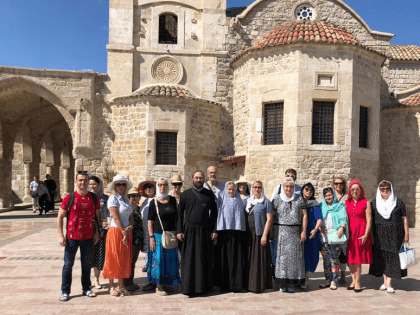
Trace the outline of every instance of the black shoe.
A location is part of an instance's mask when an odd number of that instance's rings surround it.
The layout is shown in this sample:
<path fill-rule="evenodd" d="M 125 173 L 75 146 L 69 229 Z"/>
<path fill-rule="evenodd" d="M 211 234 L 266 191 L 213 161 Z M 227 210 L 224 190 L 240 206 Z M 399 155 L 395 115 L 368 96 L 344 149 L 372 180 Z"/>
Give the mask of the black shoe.
<path fill-rule="evenodd" d="M 347 290 L 354 290 L 354 287 L 349 286 L 348 285 Z"/>
<path fill-rule="evenodd" d="M 361 288 L 359 289 L 354 289 L 355 294 L 356 293 L 358 293 L 362 292 L 363 289 Z"/>
<path fill-rule="evenodd" d="M 147 272 L 147 267 L 143 267 L 142 270 L 142 272 Z"/>

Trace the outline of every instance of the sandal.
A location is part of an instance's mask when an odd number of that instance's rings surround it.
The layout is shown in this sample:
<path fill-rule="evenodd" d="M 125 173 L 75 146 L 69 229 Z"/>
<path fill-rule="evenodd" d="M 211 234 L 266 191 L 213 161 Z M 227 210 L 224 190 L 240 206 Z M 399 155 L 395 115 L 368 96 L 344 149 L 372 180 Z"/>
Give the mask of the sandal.
<path fill-rule="evenodd" d="M 142 290 L 145 291 L 151 291 L 156 289 L 157 285 L 153 283 L 148 283 L 148 284 L 144 286 Z"/>
<path fill-rule="evenodd" d="M 60 301 L 64 302 L 69 300 L 69 295 L 66 293 L 62 293 L 59 299 Z"/>
<path fill-rule="evenodd" d="M 164 286 L 164 289 L 167 294 L 171 294 L 174 293 L 174 288 L 169 286 Z"/>
<path fill-rule="evenodd" d="M 118 297 L 120 293 L 119 290 L 114 287 L 111 287 L 109 291 L 111 296 Z"/>
<path fill-rule="evenodd" d="M 83 294 L 83 295 L 88 297 L 91 298 L 96 297 L 96 293 L 91 290 L 86 290 L 88 291 L 84 291 Z"/>
<path fill-rule="evenodd" d="M 330 282 L 328 281 L 326 281 L 322 283 L 319 285 L 319 288 L 323 289 L 324 288 L 330 287 Z"/>
<path fill-rule="evenodd" d="M 120 287 L 119 292 L 121 297 L 125 296 L 132 295 L 132 293 L 128 291 L 125 287 L 121 288 Z"/>
<path fill-rule="evenodd" d="M 332 281 L 330 284 L 330 289 L 333 290 L 337 290 L 337 286 L 335 282 L 336 281 Z"/>
<path fill-rule="evenodd" d="M 167 293 L 164 287 L 162 286 L 157 286 L 156 290 L 156 294 L 162 296 L 166 296 L 167 294 Z"/>

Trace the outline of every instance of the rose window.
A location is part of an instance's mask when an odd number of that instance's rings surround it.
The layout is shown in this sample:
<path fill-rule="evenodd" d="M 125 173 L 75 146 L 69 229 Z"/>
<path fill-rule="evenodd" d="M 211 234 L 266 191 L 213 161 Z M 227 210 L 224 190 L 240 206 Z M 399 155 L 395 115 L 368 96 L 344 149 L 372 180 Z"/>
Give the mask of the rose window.
<path fill-rule="evenodd" d="M 315 16 L 314 8 L 307 4 L 306 4 L 298 7 L 296 11 L 296 18 L 299 20 L 312 20 L 316 17 Z"/>

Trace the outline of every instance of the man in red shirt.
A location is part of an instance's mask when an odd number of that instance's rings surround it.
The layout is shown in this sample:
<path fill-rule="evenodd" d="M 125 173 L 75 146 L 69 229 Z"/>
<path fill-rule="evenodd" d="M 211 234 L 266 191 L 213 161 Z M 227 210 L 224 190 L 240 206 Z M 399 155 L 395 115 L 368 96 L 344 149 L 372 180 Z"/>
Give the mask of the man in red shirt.
<path fill-rule="evenodd" d="M 99 238 L 98 228 L 94 236 L 95 213 L 100 210 L 100 202 L 98 196 L 92 194 L 87 190 L 89 178 L 87 172 L 83 171 L 79 171 L 75 179 L 76 190 L 74 193 L 74 200 L 69 211 L 69 206 L 70 194 L 63 199 L 58 215 L 58 225 L 59 241 L 60 245 L 65 247 L 64 258 L 64 264 L 62 272 L 62 283 L 60 301 L 68 301 L 69 297 L 72 279 L 72 269 L 78 247 L 80 247 L 80 255 L 82 270 L 82 281 L 83 295 L 90 297 L 94 297 L 97 295 L 89 289 L 91 285 L 90 274 L 91 268 L 89 262 L 89 256 L 92 250 L 93 244 L 98 242 Z M 65 217 L 67 217 L 67 232 L 65 237 L 63 233 L 63 222 Z M 97 198 L 96 203 L 94 202 L 93 198 Z"/>

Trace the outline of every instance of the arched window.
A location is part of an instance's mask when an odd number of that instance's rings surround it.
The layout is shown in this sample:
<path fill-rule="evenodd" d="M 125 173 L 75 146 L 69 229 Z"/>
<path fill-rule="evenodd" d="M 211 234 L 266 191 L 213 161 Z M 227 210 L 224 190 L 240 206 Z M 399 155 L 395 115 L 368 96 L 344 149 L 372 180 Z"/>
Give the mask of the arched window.
<path fill-rule="evenodd" d="M 172 14 L 163 14 L 159 16 L 159 43 L 162 44 L 177 44 L 178 21 L 178 19 L 176 15 Z"/>

